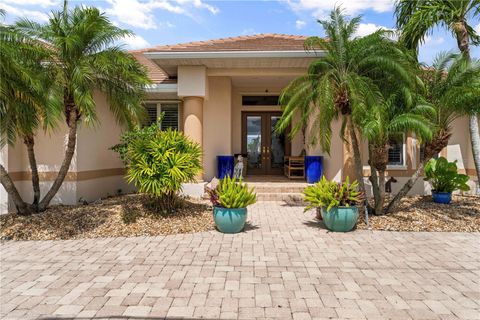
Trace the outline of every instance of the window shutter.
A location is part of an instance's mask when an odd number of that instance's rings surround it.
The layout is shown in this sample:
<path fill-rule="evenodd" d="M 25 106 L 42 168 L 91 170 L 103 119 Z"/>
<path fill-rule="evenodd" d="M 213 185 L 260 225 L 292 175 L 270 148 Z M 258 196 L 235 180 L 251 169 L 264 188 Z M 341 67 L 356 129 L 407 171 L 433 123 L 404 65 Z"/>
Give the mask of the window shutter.
<path fill-rule="evenodd" d="M 388 155 L 388 164 L 391 165 L 404 165 L 403 153 L 403 149 L 404 145 L 402 140 L 402 142 L 391 141 L 389 150 Z"/>
<path fill-rule="evenodd" d="M 167 128 L 171 128 L 176 130 L 180 129 L 178 127 L 179 119 L 178 104 L 162 104 L 161 107 L 161 111 L 163 114 L 163 119 L 161 125 L 162 130 L 166 130 Z"/>
<path fill-rule="evenodd" d="M 147 114 L 147 116 L 144 122 L 144 126 L 149 126 L 157 121 L 157 116 L 158 118 L 157 111 L 157 104 L 155 103 L 146 103 L 145 106 Z"/>

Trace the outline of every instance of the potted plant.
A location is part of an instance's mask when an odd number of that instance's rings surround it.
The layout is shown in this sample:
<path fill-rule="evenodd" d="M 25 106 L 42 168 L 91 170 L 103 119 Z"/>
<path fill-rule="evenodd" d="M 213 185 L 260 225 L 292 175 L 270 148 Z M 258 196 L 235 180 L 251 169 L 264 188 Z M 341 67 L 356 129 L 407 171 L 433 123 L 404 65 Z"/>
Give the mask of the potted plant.
<path fill-rule="evenodd" d="M 241 180 L 227 176 L 225 178 L 219 181 L 217 185 L 213 185 L 206 190 L 214 207 L 213 208 L 213 214 L 215 223 L 218 230 L 224 233 L 237 233 L 243 230 L 244 228 L 247 217 L 247 206 L 256 202 L 256 195 L 253 188 L 250 188 Z"/>
<path fill-rule="evenodd" d="M 444 156 L 437 159 L 430 159 L 425 166 L 424 173 L 425 171 L 425 181 L 429 181 L 432 187 L 432 195 L 433 201 L 437 203 L 448 204 L 451 202 L 452 196 L 452 192 L 456 190 L 466 191 L 471 190 L 467 184 L 469 178 L 467 175 L 458 173 L 457 168 L 456 161 L 450 163 Z"/>
<path fill-rule="evenodd" d="M 304 198 L 308 205 L 304 211 L 314 208 L 320 208 L 323 221 L 330 231 L 341 232 L 347 232 L 352 230 L 356 224 L 358 217 L 358 210 L 357 206 L 363 201 L 363 194 L 358 189 L 358 181 L 350 183 L 348 176 L 345 182 L 341 183 L 327 180 L 324 176 L 320 181 L 304 189 Z"/>

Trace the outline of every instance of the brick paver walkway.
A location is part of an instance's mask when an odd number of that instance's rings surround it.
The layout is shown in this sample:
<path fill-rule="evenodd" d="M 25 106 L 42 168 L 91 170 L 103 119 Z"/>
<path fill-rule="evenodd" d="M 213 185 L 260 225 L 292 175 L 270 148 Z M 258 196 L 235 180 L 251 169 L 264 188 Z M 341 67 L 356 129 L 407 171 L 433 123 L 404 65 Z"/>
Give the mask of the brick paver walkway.
<path fill-rule="evenodd" d="M 251 225 L 245 233 L 234 235 L 225 235 L 215 232 L 159 237 L 95 239 L 35 242 L 6 242 L 1 245 L 1 310 L 3 319 L 61 319 L 76 316 L 83 319 L 165 319 L 193 318 L 226 319 L 333 319 L 340 318 L 363 319 L 480 319 L 480 286 L 479 235 L 455 233 L 406 233 L 359 231 L 346 234 L 328 233 L 318 227 L 311 214 L 302 214 L 303 207 L 290 207 L 277 203 L 260 203 L 250 208 Z"/>

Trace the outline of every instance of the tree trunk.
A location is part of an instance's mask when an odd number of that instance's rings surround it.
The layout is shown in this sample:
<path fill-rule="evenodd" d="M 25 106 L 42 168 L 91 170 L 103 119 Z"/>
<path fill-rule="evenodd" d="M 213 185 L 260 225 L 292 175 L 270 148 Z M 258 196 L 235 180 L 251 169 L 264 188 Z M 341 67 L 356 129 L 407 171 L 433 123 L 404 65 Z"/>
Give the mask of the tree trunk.
<path fill-rule="evenodd" d="M 471 140 L 472 150 L 477 177 L 477 194 L 480 194 L 480 132 L 478 122 L 478 116 L 476 115 L 471 115 L 469 121 L 469 125 Z"/>
<path fill-rule="evenodd" d="M 386 214 L 388 214 L 392 212 L 395 207 L 399 204 L 401 200 L 411 189 L 414 185 L 418 179 L 423 170 L 425 163 L 429 160 L 423 160 L 419 165 L 419 166 L 415 172 L 404 185 L 394 197 L 390 202 L 384 212 Z"/>
<path fill-rule="evenodd" d="M 50 202 L 58 191 L 62 184 L 69 170 L 70 165 L 75 151 L 76 142 L 77 124 L 79 117 L 78 111 L 73 103 L 73 99 L 69 99 L 66 103 L 66 115 L 67 123 L 69 127 L 67 147 L 66 147 L 64 159 L 61 166 L 56 178 L 53 184 L 47 193 L 41 201 L 39 205 L 39 211 L 45 211 L 48 206 Z"/>
<path fill-rule="evenodd" d="M 470 115 L 469 122 L 469 128 L 471 140 L 472 150 L 477 177 L 477 182 L 479 185 L 477 188 L 477 194 L 480 194 L 480 133 L 478 123 L 478 114 Z M 454 29 L 456 36 L 457 44 L 459 49 L 467 60 L 470 61 L 469 37 L 468 32 L 465 21 L 463 20 L 454 25 Z"/>
<path fill-rule="evenodd" d="M 380 192 L 378 180 L 377 172 L 375 168 L 371 165 L 370 166 L 371 174 L 369 178 L 370 181 L 372 185 L 372 191 L 374 198 L 374 200 L 375 204 L 379 202 L 380 200 Z"/>
<path fill-rule="evenodd" d="M 35 137 L 31 136 L 24 137 L 24 142 L 27 148 L 27 152 L 31 171 L 32 178 L 31 176 L 34 196 L 32 206 L 33 211 L 38 212 L 38 204 L 40 200 L 40 188 L 38 171 L 35 154 L 34 149 L 34 138 Z"/>
<path fill-rule="evenodd" d="M 347 116 L 347 123 L 350 134 L 353 152 L 354 164 L 356 176 L 356 178 L 358 181 L 360 186 L 360 190 L 366 195 L 366 190 L 363 178 L 363 166 L 361 162 L 360 150 L 356 134 L 354 125 L 351 119 L 351 116 Z"/>
<path fill-rule="evenodd" d="M 375 214 L 378 215 L 382 215 L 383 213 L 383 208 L 385 200 L 385 172 L 386 171 L 383 170 L 379 171 L 379 194 L 378 201 L 375 202 Z"/>
<path fill-rule="evenodd" d="M 27 215 L 31 214 L 30 208 L 28 206 L 23 200 L 18 192 L 18 191 L 3 165 L 0 164 L 0 182 L 3 186 L 13 201 L 16 207 L 18 214 L 23 215 Z"/>

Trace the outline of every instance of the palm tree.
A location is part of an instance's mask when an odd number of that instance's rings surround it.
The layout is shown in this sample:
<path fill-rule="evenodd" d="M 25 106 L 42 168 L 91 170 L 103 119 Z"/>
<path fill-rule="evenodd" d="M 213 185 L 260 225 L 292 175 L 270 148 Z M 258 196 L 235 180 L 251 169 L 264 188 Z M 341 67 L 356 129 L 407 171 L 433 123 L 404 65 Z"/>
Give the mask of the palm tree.
<path fill-rule="evenodd" d="M 362 135 L 368 139 L 369 161 L 371 172 L 370 180 L 372 184 L 375 205 L 374 212 L 377 216 L 383 214 L 383 207 L 385 199 L 385 173 L 388 163 L 388 154 L 391 141 L 400 137 L 406 133 L 413 133 L 422 140 L 430 140 L 432 135 L 431 126 L 427 117 L 434 113 L 434 109 L 429 105 L 415 103 L 412 93 L 403 89 L 391 95 L 387 100 L 372 107 L 363 109 L 360 116 L 361 128 Z"/>
<path fill-rule="evenodd" d="M 422 172 L 425 164 L 433 157 L 446 147 L 452 134 L 452 122 L 464 114 L 470 114 L 478 111 L 478 107 L 480 104 L 480 61 L 474 59 L 469 62 L 462 54 L 442 53 L 437 56 L 431 69 L 427 69 L 423 72 L 424 81 L 427 85 L 427 97 L 428 102 L 435 110 L 435 116 L 431 118 L 433 125 L 433 135 L 431 140 L 426 140 L 424 146 L 424 154 L 419 166 L 416 171 L 392 200 L 386 209 L 387 214 L 392 211 L 413 186 Z"/>
<path fill-rule="evenodd" d="M 15 24 L 22 32 L 45 43 L 51 48 L 47 63 L 55 72 L 52 82 L 58 84 L 62 93 L 62 109 L 68 129 L 68 140 L 63 161 L 57 176 L 49 190 L 38 205 L 38 211 L 44 211 L 61 186 L 68 171 L 75 151 L 77 128 L 80 121 L 90 124 L 97 121 L 96 106 L 93 96 L 94 90 L 98 89 L 106 95 L 112 112 L 119 123 L 131 126 L 145 113 L 141 103 L 144 93 L 144 86 L 149 83 L 145 70 L 135 58 L 115 44 L 123 37 L 132 34 L 128 31 L 114 26 L 105 15 L 96 8 L 88 7 L 76 7 L 70 11 L 67 6 L 67 1 L 64 1 L 63 11 L 53 11 L 47 24 L 40 24 L 24 18 Z"/>
<path fill-rule="evenodd" d="M 52 83 L 49 79 L 48 69 L 39 62 L 47 56 L 47 48 L 40 43 L 22 34 L 15 27 L 0 24 L 0 78 L 0 129 L 0 148 L 8 144 L 14 144 L 17 139 L 22 139 L 27 148 L 27 153 L 32 174 L 33 202 L 31 206 L 27 205 L 22 199 L 4 167 L 0 164 L 0 181 L 11 197 L 20 214 L 27 214 L 34 210 L 38 204 L 40 196 L 39 178 L 34 150 L 34 136 L 39 128 L 48 129 L 54 126 L 60 110 L 55 102 L 55 94 L 51 89 Z M 0 11 L 1 16 L 6 12 Z"/>
<path fill-rule="evenodd" d="M 324 49 L 324 56 L 312 62 L 309 67 L 307 74 L 299 77 L 291 82 L 282 95 L 283 113 L 277 129 L 284 129 L 290 124 L 295 113 L 300 113 L 302 123 L 293 128 L 292 133 L 298 132 L 301 127 L 310 122 L 311 132 L 316 132 L 311 138 L 312 143 L 319 143 L 324 151 L 329 152 L 332 132 L 331 127 L 333 120 L 341 118 L 343 122 L 341 136 L 343 136 L 347 127 L 354 154 L 355 171 L 361 189 L 365 190 L 363 179 L 363 168 L 360 157 L 360 150 L 356 132 L 355 111 L 359 106 L 368 106 L 377 104 L 382 98 L 381 87 L 386 82 L 390 83 L 394 81 L 407 87 L 415 87 L 417 79 L 410 71 L 412 63 L 412 57 L 404 51 L 393 41 L 389 39 L 391 33 L 381 30 L 362 38 L 353 38 L 361 19 L 360 15 L 347 21 L 340 8 L 335 8 L 330 14 L 330 20 L 318 20 L 325 31 L 327 38 L 311 37 L 305 41 L 305 45 L 308 50 Z"/>
<path fill-rule="evenodd" d="M 458 47 L 467 60 L 470 60 L 470 44 L 475 45 L 480 45 L 480 36 L 475 30 L 471 23 L 476 17 L 480 16 L 480 0 L 397 0 L 395 12 L 397 19 L 397 26 L 402 32 L 401 39 L 408 47 L 417 48 L 419 44 L 423 42 L 428 34 L 432 32 L 435 27 L 439 26 L 447 28 L 455 36 Z M 478 118 L 478 111 L 470 114 L 469 125 L 472 148 L 478 181 L 480 181 L 480 134 Z"/>

